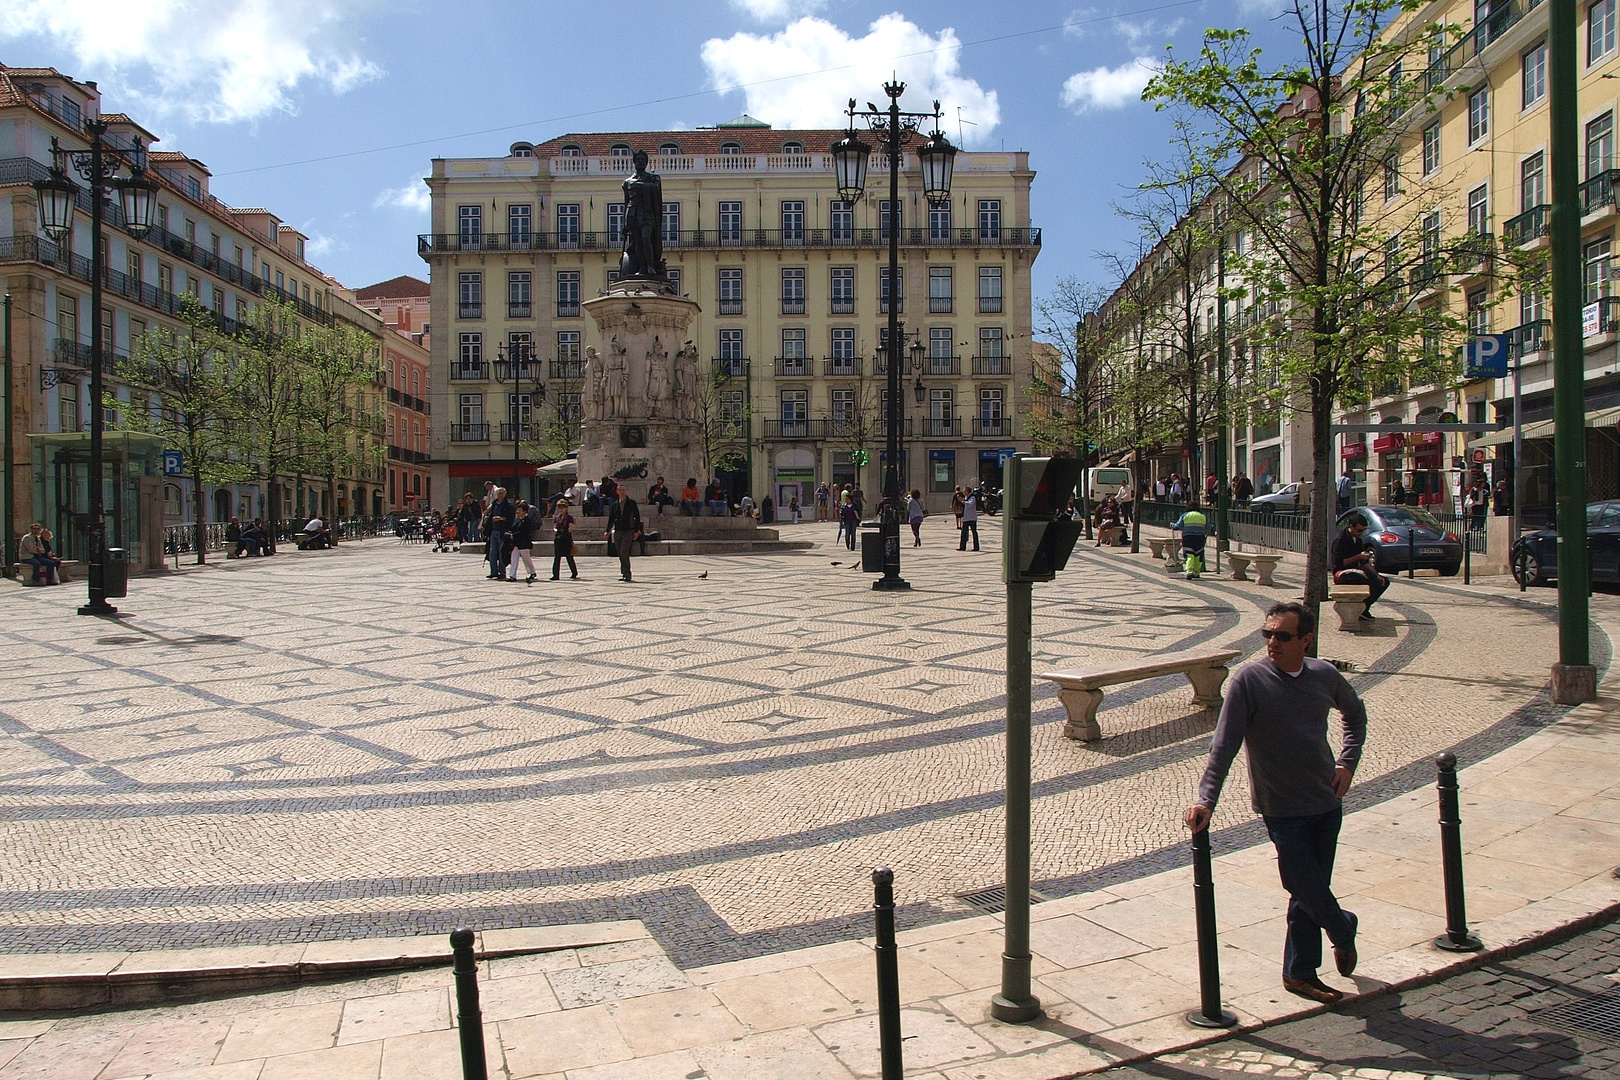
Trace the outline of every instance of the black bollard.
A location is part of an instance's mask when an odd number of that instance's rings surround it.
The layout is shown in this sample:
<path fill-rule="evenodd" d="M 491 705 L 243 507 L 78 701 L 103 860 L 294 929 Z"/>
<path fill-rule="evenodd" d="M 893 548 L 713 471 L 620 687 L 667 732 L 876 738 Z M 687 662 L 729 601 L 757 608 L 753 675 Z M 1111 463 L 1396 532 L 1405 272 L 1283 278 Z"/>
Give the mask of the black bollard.
<path fill-rule="evenodd" d="M 453 955 L 463 1080 L 487 1080 L 487 1068 L 477 981 L 477 962 L 473 951 L 474 931 L 464 927 L 453 930 L 450 939 Z"/>
<path fill-rule="evenodd" d="M 1207 828 L 1192 834 L 1195 906 L 1201 1003 L 1200 1010 L 1186 1014 L 1187 1023 L 1200 1028 L 1228 1028 L 1236 1025 L 1237 1017 L 1222 1008 L 1214 891 L 1209 832 Z"/>
<path fill-rule="evenodd" d="M 872 876 L 875 889 L 876 958 L 877 972 L 881 1074 L 882 1080 L 903 1080 L 898 971 L 898 951 L 895 938 L 895 908 L 893 894 L 893 870 L 883 867 L 874 870 Z"/>
<path fill-rule="evenodd" d="M 1465 530 L 1463 534 L 1464 542 L 1463 567 L 1464 585 L 1471 585 L 1471 533 Z"/>
<path fill-rule="evenodd" d="M 1469 932 L 1466 917 L 1460 824 L 1459 790 L 1456 775 L 1457 760 L 1454 754 L 1447 752 L 1437 756 L 1437 780 L 1447 926 L 1447 933 L 1435 939 L 1434 944 L 1442 950 L 1454 952 L 1472 952 L 1481 950 L 1483 945 L 1479 938 Z"/>
<path fill-rule="evenodd" d="M 1408 536 L 1408 557 L 1409 561 L 1408 570 L 1408 574 L 1409 580 L 1415 578 L 1415 524 L 1409 527 Z"/>

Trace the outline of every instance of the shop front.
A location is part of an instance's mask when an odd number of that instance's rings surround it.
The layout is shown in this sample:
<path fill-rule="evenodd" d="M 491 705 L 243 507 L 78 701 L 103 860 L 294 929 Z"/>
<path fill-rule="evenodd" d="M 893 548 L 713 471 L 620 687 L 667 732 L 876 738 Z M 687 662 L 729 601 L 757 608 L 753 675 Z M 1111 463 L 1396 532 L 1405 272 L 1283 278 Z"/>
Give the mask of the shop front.
<path fill-rule="evenodd" d="M 1447 501 L 1445 463 L 1443 457 L 1444 433 L 1437 431 L 1415 432 L 1410 441 L 1412 464 L 1412 473 L 1408 489 L 1410 502 L 1413 496 L 1419 506 L 1443 506 Z"/>
<path fill-rule="evenodd" d="M 802 509 L 813 505 L 815 482 L 815 458 L 812 451 L 799 448 L 790 448 L 779 451 L 774 457 L 770 495 L 774 500 L 777 520 L 785 520 L 784 516 L 795 499 Z"/>
<path fill-rule="evenodd" d="M 1372 450 L 1379 465 L 1378 502 L 1386 504 L 1392 501 L 1391 494 L 1395 481 L 1403 480 L 1406 458 L 1404 433 L 1396 432 L 1373 439 Z"/>
<path fill-rule="evenodd" d="M 1359 440 L 1341 445 L 1341 473 L 1349 470 L 1352 480 L 1351 506 L 1367 505 L 1367 476 L 1366 465 L 1368 458 L 1368 449 L 1365 440 Z"/>

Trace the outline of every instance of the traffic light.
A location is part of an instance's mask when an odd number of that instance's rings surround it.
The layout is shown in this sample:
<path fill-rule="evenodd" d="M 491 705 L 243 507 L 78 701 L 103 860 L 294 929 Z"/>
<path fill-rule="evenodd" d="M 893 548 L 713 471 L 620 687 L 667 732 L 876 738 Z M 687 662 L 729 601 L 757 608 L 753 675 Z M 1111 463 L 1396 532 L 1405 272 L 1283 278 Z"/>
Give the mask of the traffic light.
<path fill-rule="evenodd" d="M 1078 458 L 1039 458 L 1020 455 L 1008 459 L 1005 478 L 1004 555 L 1003 575 L 1005 583 L 1048 581 L 1064 568 L 1075 544 L 1083 532 L 1083 523 L 1068 518 L 1066 511 L 1083 473 L 1084 463 Z"/>
<path fill-rule="evenodd" d="M 851 463 L 857 467 L 862 467 L 867 464 L 870 459 L 868 454 L 865 450 L 857 449 L 851 452 Z"/>

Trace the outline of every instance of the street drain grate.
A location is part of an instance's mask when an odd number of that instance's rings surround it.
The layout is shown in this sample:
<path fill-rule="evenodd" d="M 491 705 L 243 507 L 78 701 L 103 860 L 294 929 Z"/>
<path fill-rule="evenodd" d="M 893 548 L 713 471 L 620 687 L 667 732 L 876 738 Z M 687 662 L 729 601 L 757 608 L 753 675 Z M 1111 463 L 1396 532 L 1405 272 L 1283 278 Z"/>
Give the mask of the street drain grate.
<path fill-rule="evenodd" d="M 977 890 L 955 894 L 956 898 L 979 910 L 989 914 L 1002 913 L 1006 907 L 1006 892 L 1004 884 Z M 1032 905 L 1046 901 L 1051 898 L 1031 889 L 1030 897 Z"/>
<path fill-rule="evenodd" d="M 1620 987 L 1616 987 L 1541 1010 L 1532 1014 L 1532 1019 L 1551 1026 L 1580 1034 L 1587 1034 L 1613 1041 L 1620 1041 Z"/>

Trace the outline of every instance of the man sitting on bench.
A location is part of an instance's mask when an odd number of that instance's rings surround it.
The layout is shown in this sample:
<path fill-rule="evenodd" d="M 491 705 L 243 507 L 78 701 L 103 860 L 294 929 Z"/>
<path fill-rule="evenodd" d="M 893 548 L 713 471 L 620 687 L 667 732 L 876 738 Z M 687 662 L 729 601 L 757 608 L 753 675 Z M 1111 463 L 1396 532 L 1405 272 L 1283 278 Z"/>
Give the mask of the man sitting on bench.
<path fill-rule="evenodd" d="M 1362 539 L 1368 523 L 1364 515 L 1358 513 L 1348 516 L 1344 527 L 1335 538 L 1330 549 L 1331 566 L 1334 584 L 1343 585 L 1366 585 L 1370 591 L 1360 618 L 1364 620 L 1372 620 L 1371 607 L 1389 587 L 1389 580 L 1378 573 L 1376 567 L 1376 554 Z"/>

